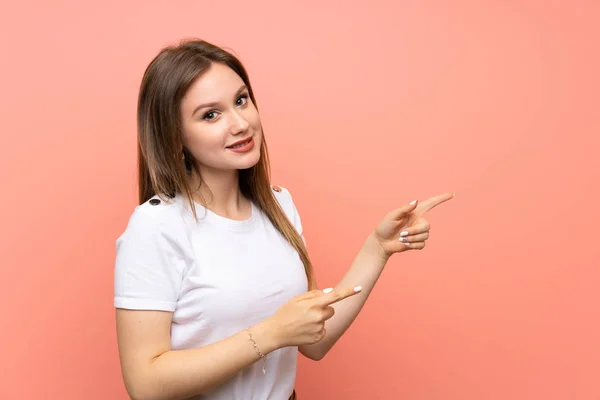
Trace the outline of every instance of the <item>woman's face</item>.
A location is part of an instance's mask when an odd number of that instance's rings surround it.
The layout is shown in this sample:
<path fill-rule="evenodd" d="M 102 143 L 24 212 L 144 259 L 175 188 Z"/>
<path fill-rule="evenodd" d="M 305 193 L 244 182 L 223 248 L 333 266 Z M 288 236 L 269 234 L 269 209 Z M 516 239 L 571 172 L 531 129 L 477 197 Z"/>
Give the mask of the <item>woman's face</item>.
<path fill-rule="evenodd" d="M 210 68 L 195 81 L 182 99 L 181 112 L 184 146 L 194 157 L 202 172 L 245 169 L 252 167 L 259 162 L 262 139 L 262 128 L 258 111 L 250 99 L 248 90 L 243 81 L 234 71 L 224 64 L 213 63 Z"/>

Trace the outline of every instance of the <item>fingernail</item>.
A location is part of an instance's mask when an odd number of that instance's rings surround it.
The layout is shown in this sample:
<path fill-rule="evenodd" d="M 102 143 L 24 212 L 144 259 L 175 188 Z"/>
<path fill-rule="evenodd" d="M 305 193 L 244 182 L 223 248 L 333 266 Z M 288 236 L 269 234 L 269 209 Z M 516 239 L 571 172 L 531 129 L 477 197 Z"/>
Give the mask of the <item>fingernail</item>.
<path fill-rule="evenodd" d="M 323 293 L 329 293 L 333 291 L 333 288 L 325 288 L 327 289 L 323 289 Z"/>
<path fill-rule="evenodd" d="M 404 242 L 408 241 L 407 240 L 407 238 L 405 237 L 401 237 L 400 236 L 399 241 Z"/>
<path fill-rule="evenodd" d="M 408 235 L 408 231 L 404 231 L 400 233 L 400 236 L 403 237 Z"/>
<path fill-rule="evenodd" d="M 403 243 L 407 246 L 410 246 L 410 243 L 407 242 Z"/>
<path fill-rule="evenodd" d="M 415 200 L 411 202 L 410 201 L 409 205 L 412 205 L 416 204 L 417 200 Z"/>
<path fill-rule="evenodd" d="M 355 292 L 360 292 L 362 290 L 362 286 L 356 286 L 354 289 Z"/>

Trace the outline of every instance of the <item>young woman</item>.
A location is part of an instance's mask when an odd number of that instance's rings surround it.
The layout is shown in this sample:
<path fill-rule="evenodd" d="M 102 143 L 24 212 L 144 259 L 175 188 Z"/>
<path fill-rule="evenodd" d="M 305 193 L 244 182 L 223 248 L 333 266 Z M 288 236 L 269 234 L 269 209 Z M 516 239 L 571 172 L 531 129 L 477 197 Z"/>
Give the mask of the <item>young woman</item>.
<path fill-rule="evenodd" d="M 270 185 L 267 147 L 250 81 L 242 63 L 228 52 L 199 39 L 163 49 L 146 69 L 140 88 L 138 107 L 139 206 L 135 209 L 123 234 L 118 238 L 115 271 L 115 302 L 119 352 L 125 385 L 132 399 L 176 399 L 189 398 L 229 400 L 295 399 L 294 386 L 298 351 L 314 361 L 323 358 L 358 315 L 392 253 L 424 248 L 430 226 L 421 214 L 454 196 L 450 193 L 405 205 L 389 213 L 368 237 L 343 279 L 333 288 L 318 290 L 303 238 L 301 220 L 288 189 Z"/>

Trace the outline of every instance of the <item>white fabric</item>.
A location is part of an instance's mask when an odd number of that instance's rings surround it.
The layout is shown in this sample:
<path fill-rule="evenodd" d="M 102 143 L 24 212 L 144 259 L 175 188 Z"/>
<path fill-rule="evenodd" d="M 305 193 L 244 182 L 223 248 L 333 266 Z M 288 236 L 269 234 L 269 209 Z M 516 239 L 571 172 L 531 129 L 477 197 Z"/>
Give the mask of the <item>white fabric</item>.
<path fill-rule="evenodd" d="M 153 205 L 147 202 L 135 208 L 125 231 L 117 240 L 114 305 L 118 308 L 145 310 L 161 310 L 174 312 L 171 330 L 171 345 L 173 350 L 196 348 L 221 340 L 267 318 L 293 296 L 307 291 L 308 285 L 303 264 L 297 252 L 273 226 L 265 215 L 253 204 L 251 219 L 236 221 L 220 217 L 196 203 L 199 222 L 195 221 L 183 198 L 178 197 L 171 201 Z M 288 347 L 271 352 L 267 358 L 267 374 L 262 373 L 262 361 L 258 361 L 209 394 L 196 398 L 215 400 L 242 400 L 288 399 L 294 387 L 296 373 L 297 347 Z M 282 187 L 275 195 L 286 214 L 302 236 L 301 222 L 289 191 Z"/>

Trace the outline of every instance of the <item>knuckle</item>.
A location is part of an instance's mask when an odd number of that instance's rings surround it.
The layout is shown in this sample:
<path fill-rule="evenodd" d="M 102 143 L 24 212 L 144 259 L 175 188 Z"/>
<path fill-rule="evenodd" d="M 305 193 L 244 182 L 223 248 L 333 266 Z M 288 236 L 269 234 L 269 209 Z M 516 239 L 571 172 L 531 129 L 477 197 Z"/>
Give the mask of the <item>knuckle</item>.
<path fill-rule="evenodd" d="M 322 340 L 326 335 L 326 329 L 324 328 L 318 333 L 319 339 L 320 340 Z"/>
<path fill-rule="evenodd" d="M 314 343 L 318 342 L 324 338 L 324 334 L 322 330 L 320 330 L 312 335 L 312 339 L 313 343 Z"/>

